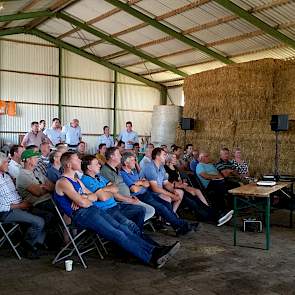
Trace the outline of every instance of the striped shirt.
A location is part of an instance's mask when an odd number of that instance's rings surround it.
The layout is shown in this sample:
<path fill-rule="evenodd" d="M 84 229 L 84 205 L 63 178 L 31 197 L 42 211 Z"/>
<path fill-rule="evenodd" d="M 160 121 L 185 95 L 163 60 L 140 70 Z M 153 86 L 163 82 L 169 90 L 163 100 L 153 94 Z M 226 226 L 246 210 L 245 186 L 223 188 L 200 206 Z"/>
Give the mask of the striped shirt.
<path fill-rule="evenodd" d="M 17 194 L 16 188 L 10 176 L 6 173 L 2 174 L 1 172 L 0 175 L 0 212 L 7 212 L 11 210 L 11 204 L 17 204 L 21 203 L 22 199 L 18 193 Z"/>

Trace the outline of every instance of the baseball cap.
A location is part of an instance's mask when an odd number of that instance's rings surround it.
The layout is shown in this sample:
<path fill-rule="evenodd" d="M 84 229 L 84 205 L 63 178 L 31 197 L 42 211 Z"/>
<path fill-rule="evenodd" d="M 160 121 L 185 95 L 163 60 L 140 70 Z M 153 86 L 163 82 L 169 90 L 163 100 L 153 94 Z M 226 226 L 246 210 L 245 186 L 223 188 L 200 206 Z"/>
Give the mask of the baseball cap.
<path fill-rule="evenodd" d="M 36 152 L 33 150 L 30 149 L 28 150 L 23 151 L 21 155 L 21 159 L 24 160 L 29 158 L 38 156 L 38 158 L 41 154 L 40 152 Z"/>

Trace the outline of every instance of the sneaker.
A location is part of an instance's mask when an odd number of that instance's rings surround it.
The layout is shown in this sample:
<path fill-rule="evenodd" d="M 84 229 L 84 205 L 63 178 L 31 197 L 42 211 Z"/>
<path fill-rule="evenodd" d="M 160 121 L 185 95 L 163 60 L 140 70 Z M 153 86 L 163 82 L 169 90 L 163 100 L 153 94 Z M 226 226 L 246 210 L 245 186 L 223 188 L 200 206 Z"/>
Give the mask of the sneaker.
<path fill-rule="evenodd" d="M 151 260 L 155 267 L 158 269 L 162 268 L 170 259 L 170 258 L 176 254 L 180 247 L 180 242 L 178 241 L 173 244 L 174 245 L 168 246 L 164 246 L 156 247 L 153 252 L 152 258 Z"/>
<path fill-rule="evenodd" d="M 218 220 L 218 224 L 217 225 L 218 227 L 221 226 L 231 220 L 232 217 L 234 212 L 232 209 L 231 211 L 230 211 L 224 215 Z"/>
<path fill-rule="evenodd" d="M 232 210 L 230 210 L 230 211 L 226 213 L 224 211 L 223 213 L 219 219 L 218 218 L 218 223 L 222 222 L 224 220 L 222 219 L 227 219 L 229 215 L 233 215 L 234 211 Z"/>

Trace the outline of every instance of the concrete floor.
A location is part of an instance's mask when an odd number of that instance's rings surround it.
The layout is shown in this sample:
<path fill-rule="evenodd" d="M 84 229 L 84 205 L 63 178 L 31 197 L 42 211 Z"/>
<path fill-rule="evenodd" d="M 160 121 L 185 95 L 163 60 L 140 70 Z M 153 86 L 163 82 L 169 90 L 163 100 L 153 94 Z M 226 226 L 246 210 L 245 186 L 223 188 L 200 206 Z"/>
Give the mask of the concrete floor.
<path fill-rule="evenodd" d="M 243 247 L 233 247 L 232 242 L 232 226 L 225 226 L 221 228 L 208 224 L 202 224 L 200 231 L 189 237 L 181 238 L 182 246 L 176 257 L 161 270 L 157 270 L 143 265 L 135 259 L 124 257 L 117 258 L 109 257 L 102 261 L 95 257 L 87 258 L 89 268 L 85 271 L 76 263 L 72 272 L 68 273 L 64 271 L 62 264 L 55 266 L 51 265 L 52 256 L 46 256 L 36 261 L 30 261 L 26 259 L 19 261 L 11 254 L 4 257 L 0 250 L 0 294 L 26 295 L 37 294 L 115 294 L 129 295 L 136 294 L 146 295 L 151 294 L 205 294 L 295 294 L 295 229 L 291 229 L 281 226 L 273 225 L 271 229 L 271 238 L 272 242 L 270 251 Z M 238 232 L 239 243 L 255 246 L 264 246 L 264 233 L 246 233 Z M 288 212 L 278 211 L 272 215 L 272 223 L 288 225 Z M 156 240 L 169 243 L 175 241 L 175 237 L 157 233 L 153 235 Z"/>

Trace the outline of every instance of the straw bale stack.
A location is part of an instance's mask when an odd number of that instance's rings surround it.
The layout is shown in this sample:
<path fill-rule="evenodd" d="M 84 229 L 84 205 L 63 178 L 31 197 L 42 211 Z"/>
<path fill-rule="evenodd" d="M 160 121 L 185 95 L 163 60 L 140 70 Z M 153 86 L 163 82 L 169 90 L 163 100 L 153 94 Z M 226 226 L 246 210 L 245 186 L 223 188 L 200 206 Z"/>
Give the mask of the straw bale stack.
<path fill-rule="evenodd" d="M 226 146 L 231 150 L 237 147 L 241 148 L 245 158 L 250 165 L 250 171 L 252 175 L 258 175 L 274 171 L 275 141 L 275 134 L 270 127 L 271 114 L 288 114 L 290 120 L 295 120 L 295 62 L 265 59 L 263 60 L 255 61 L 227 66 L 213 70 L 193 75 L 185 79 L 184 88 L 185 98 L 184 117 L 190 117 L 196 120 L 195 130 L 187 132 L 186 143 L 190 142 L 200 149 L 209 150 L 216 161 L 220 148 Z M 280 167 L 280 173 L 295 174 L 295 121 L 290 121 L 290 131 L 280 133 L 281 148 Z M 177 141 L 179 145 L 183 145 L 183 138 L 184 132 L 179 129 L 177 133 Z"/>

